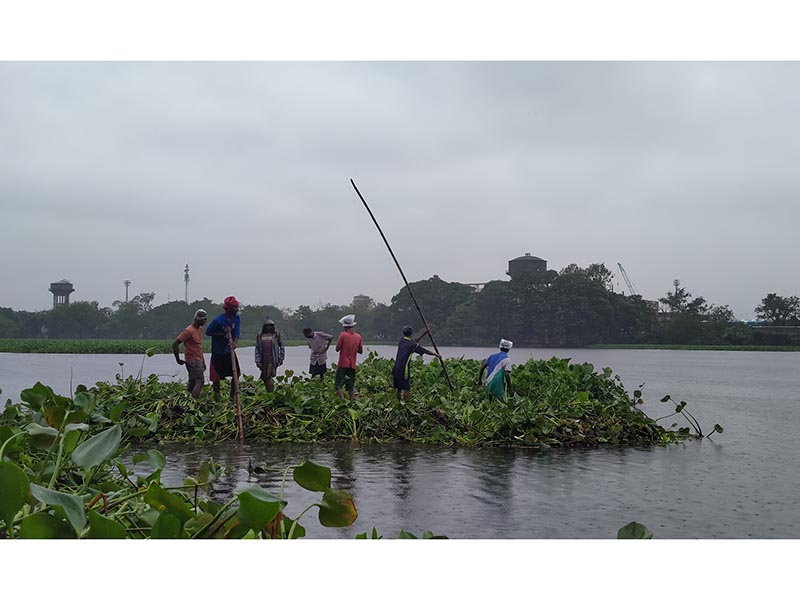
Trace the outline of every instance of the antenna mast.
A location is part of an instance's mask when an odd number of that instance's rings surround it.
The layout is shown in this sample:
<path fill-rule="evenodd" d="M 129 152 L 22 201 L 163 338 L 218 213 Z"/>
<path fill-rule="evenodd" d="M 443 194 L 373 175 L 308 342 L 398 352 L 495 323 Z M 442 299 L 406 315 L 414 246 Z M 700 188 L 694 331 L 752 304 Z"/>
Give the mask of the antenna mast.
<path fill-rule="evenodd" d="M 190 280 L 189 271 L 189 267 L 188 263 L 186 264 L 185 265 L 184 273 L 185 293 L 185 301 L 188 305 L 188 285 Z"/>

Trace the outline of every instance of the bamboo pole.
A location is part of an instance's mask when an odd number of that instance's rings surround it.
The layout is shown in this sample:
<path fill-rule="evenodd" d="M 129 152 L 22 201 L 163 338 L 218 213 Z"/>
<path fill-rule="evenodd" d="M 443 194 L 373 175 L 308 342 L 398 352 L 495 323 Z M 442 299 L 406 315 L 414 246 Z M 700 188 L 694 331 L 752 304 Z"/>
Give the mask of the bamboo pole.
<path fill-rule="evenodd" d="M 232 384 L 235 396 L 237 413 L 239 434 L 239 440 L 240 444 L 243 443 L 243 432 L 242 413 L 240 396 L 236 355 L 232 339 L 230 332 L 226 332 L 226 336 L 231 350 L 232 374 Z"/>
<path fill-rule="evenodd" d="M 443 359 L 440 354 L 432 334 L 430 328 L 418 303 L 411 287 L 388 241 L 376 219 L 361 193 L 351 177 L 351 183 L 379 232 L 406 286 L 423 323 L 427 329 L 427 333 L 437 354 L 450 390 L 453 392 L 454 388 L 450 378 Z"/>

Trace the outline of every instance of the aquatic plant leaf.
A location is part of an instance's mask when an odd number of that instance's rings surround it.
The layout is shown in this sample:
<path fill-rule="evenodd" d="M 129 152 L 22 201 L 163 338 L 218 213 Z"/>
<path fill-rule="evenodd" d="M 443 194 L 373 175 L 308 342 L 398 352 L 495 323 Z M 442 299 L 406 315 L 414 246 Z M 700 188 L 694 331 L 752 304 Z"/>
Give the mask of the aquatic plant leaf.
<path fill-rule="evenodd" d="M 152 483 L 145 494 L 144 499 L 150 506 L 162 513 L 166 511 L 177 517 L 182 525 L 194 516 L 186 502 L 182 497 L 174 493 L 169 492 L 156 483 Z"/>
<path fill-rule="evenodd" d="M 260 531 L 277 516 L 280 511 L 288 503 L 280 498 L 264 490 L 258 486 L 253 486 L 237 493 L 239 500 L 239 508 L 237 516 L 241 523 L 256 532 Z"/>
<path fill-rule="evenodd" d="M 47 436 L 53 438 L 58 437 L 58 430 L 53 427 L 45 427 L 33 422 L 27 425 L 26 430 L 31 436 Z"/>
<path fill-rule="evenodd" d="M 59 406 L 51 405 L 43 408 L 42 410 L 42 414 L 46 421 L 51 427 L 60 428 L 66 415 L 66 409 Z"/>
<path fill-rule="evenodd" d="M 350 525 L 356 520 L 358 513 L 352 498 L 347 492 L 341 490 L 327 489 L 323 495 L 319 510 L 319 520 L 322 525 L 328 527 L 345 527 Z"/>
<path fill-rule="evenodd" d="M 145 355 L 146 353 L 147 357 L 151 357 L 158 351 L 158 347 L 150 347 L 145 350 Z"/>
<path fill-rule="evenodd" d="M 714 429 L 715 432 L 722 433 L 724 432 L 724 428 L 720 425 L 719 424 L 715 424 L 713 429 Z"/>
<path fill-rule="evenodd" d="M 329 488 L 331 483 L 331 472 L 330 468 L 319 465 L 307 459 L 303 464 L 293 470 L 293 477 L 294 481 L 307 490 L 318 492 L 323 492 Z"/>
<path fill-rule="evenodd" d="M 125 539 L 126 535 L 126 531 L 124 526 L 116 520 L 105 517 L 93 510 L 88 511 L 88 519 L 90 528 L 88 534 L 89 539 Z"/>
<path fill-rule="evenodd" d="M 45 504 L 62 507 L 68 520 L 77 533 L 80 534 L 86 524 L 86 518 L 83 500 L 78 496 L 48 489 L 31 482 L 30 487 L 32 495 L 38 500 Z"/>
<path fill-rule="evenodd" d="M 16 514 L 23 506 L 29 497 L 30 489 L 30 483 L 28 477 L 20 467 L 10 462 L 0 462 L 0 517 L 9 528 Z"/>
<path fill-rule="evenodd" d="M 166 459 L 160 451 L 154 449 L 150 449 L 145 453 L 134 455 L 132 460 L 134 465 L 135 465 L 141 462 L 146 462 L 146 464 L 156 471 L 162 469 L 166 464 Z"/>
<path fill-rule="evenodd" d="M 287 539 L 297 539 L 304 538 L 306 535 L 306 530 L 298 521 L 294 521 L 287 517 L 283 519 L 282 524 L 285 528 Z M 294 530 L 290 538 L 288 536 L 293 526 L 294 526 Z"/>
<path fill-rule="evenodd" d="M 77 393 L 73 400 L 74 405 L 78 408 L 83 410 L 87 414 L 92 412 L 94 401 L 93 395 L 84 390 Z"/>
<path fill-rule="evenodd" d="M 108 411 L 108 417 L 110 420 L 115 422 L 119 420 L 123 413 L 128 407 L 130 403 L 124 401 L 117 404 Z"/>
<path fill-rule="evenodd" d="M 652 539 L 653 533 L 645 526 L 635 521 L 632 521 L 618 530 L 617 539 Z"/>
<path fill-rule="evenodd" d="M 187 521 L 184 525 L 185 532 L 190 536 L 204 528 L 213 520 L 214 516 L 212 513 L 205 512 Z"/>
<path fill-rule="evenodd" d="M 122 431 L 121 427 L 117 424 L 90 438 L 79 445 L 72 453 L 72 462 L 85 470 L 88 470 L 99 465 L 114 455 L 118 448 L 121 440 Z"/>
<path fill-rule="evenodd" d="M 398 535 L 398 539 L 419 539 L 415 535 L 402 529 L 401 529 Z"/>
<path fill-rule="evenodd" d="M 19 430 L 15 430 L 8 426 L 0 426 L 0 447 L 3 447 L 7 441 L 9 445 L 5 446 L 4 454 L 17 453 L 20 449 L 18 442 L 20 438 L 18 437 L 10 441 L 9 440 L 19 433 Z"/>
<path fill-rule="evenodd" d="M 175 515 L 168 511 L 163 511 L 151 528 L 151 539 L 177 539 L 181 537 L 182 524 L 180 519 Z"/>
<path fill-rule="evenodd" d="M 55 394 L 51 388 L 42 384 L 41 382 L 37 382 L 32 388 L 25 389 L 20 392 L 20 398 L 22 403 L 28 406 L 33 410 L 37 410 L 41 409 L 45 402 L 53 398 Z"/>
<path fill-rule="evenodd" d="M 19 537 L 23 539 L 75 539 L 76 535 L 74 531 L 67 522 L 47 512 L 37 512 L 23 519 L 20 525 Z"/>

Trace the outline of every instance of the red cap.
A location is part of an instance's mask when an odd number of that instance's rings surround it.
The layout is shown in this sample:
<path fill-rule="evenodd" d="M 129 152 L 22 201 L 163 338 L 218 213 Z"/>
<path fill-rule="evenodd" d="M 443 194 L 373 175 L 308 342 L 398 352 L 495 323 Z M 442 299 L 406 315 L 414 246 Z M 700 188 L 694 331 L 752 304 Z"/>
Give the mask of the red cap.
<path fill-rule="evenodd" d="M 237 299 L 233 296 L 230 296 L 225 298 L 223 304 L 223 308 L 226 309 L 229 307 L 239 308 L 239 303 Z"/>

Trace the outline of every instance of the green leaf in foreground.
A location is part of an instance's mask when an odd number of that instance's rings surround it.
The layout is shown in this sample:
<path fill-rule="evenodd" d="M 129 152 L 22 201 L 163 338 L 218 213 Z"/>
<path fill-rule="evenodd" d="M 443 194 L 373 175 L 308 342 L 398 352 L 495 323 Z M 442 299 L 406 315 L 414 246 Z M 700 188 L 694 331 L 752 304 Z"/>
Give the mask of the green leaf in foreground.
<path fill-rule="evenodd" d="M 645 526 L 635 521 L 632 521 L 618 530 L 617 539 L 652 539 L 653 533 Z"/>
<path fill-rule="evenodd" d="M 45 504 L 62 507 L 68 519 L 78 535 L 86 525 L 86 517 L 84 509 L 84 504 L 81 498 L 77 496 L 44 488 L 36 484 L 30 483 L 31 494 L 38 500 Z"/>
<path fill-rule="evenodd" d="M 260 531 L 277 516 L 281 509 L 286 506 L 287 502 L 257 486 L 253 486 L 236 494 L 240 503 L 237 517 L 241 523 L 256 532 Z"/>
<path fill-rule="evenodd" d="M 30 483 L 28 478 L 24 471 L 15 464 L 8 462 L 0 462 L 0 517 L 9 528 L 16 514 L 22 507 L 25 503 L 29 495 L 30 489 Z"/>
<path fill-rule="evenodd" d="M 155 470 L 161 470 L 166 464 L 166 459 L 160 451 L 154 449 L 150 449 L 146 453 L 133 455 L 133 464 L 135 465 L 141 462 L 145 462 L 150 467 Z"/>
<path fill-rule="evenodd" d="M 118 448 L 120 443 L 122 432 L 121 428 L 118 424 L 90 438 L 78 446 L 72 454 L 72 460 L 74 464 L 87 470 L 99 465 L 114 455 Z"/>
<path fill-rule="evenodd" d="M 123 525 L 112 519 L 107 518 L 92 510 L 88 512 L 88 519 L 90 527 L 88 535 L 89 539 L 125 539 L 126 535 L 126 531 Z"/>
<path fill-rule="evenodd" d="M 341 490 L 329 489 L 324 493 L 319 510 L 319 520 L 322 525 L 328 527 L 345 527 L 350 525 L 356 520 L 358 513 L 352 498 L 347 492 Z"/>
<path fill-rule="evenodd" d="M 176 494 L 167 491 L 159 485 L 154 483 L 149 488 L 144 497 L 144 499 L 149 505 L 163 514 L 165 511 L 170 513 L 179 519 L 181 525 L 194 516 L 189 508 L 183 498 Z"/>
<path fill-rule="evenodd" d="M 331 483 L 331 472 L 330 468 L 319 465 L 307 459 L 303 464 L 293 470 L 293 477 L 294 481 L 307 490 L 318 492 L 323 492 L 329 488 Z"/>
<path fill-rule="evenodd" d="M 25 539 L 76 539 L 75 533 L 68 523 L 57 517 L 47 512 L 39 512 L 28 516 L 22 520 L 20 527 L 20 538 Z"/>

